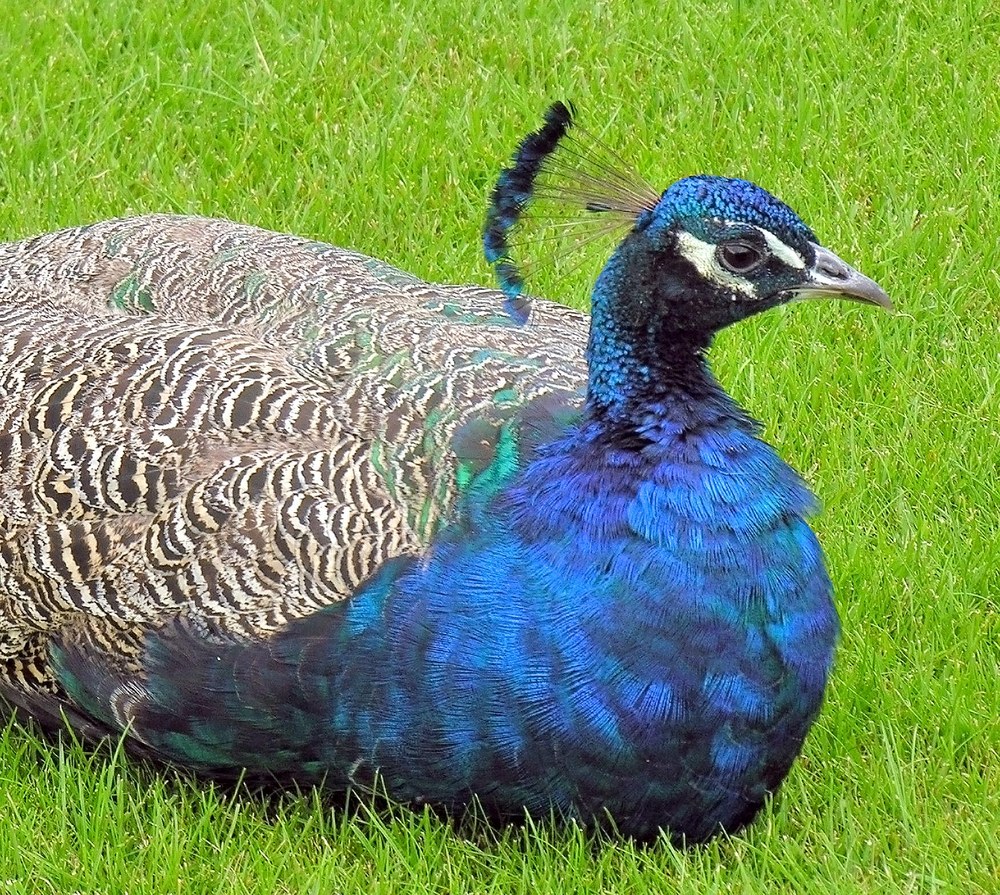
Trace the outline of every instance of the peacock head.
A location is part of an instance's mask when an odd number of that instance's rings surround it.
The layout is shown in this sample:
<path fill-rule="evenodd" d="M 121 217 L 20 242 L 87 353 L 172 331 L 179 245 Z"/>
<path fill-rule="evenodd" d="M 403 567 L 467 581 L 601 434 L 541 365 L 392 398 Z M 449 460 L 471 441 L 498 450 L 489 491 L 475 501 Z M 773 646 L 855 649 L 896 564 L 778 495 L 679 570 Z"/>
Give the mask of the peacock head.
<path fill-rule="evenodd" d="M 611 315 L 617 327 L 659 329 L 661 338 L 685 334 L 708 338 L 720 328 L 788 301 L 817 297 L 838 297 L 891 308 L 889 297 L 877 284 L 819 244 L 814 234 L 789 207 L 760 187 L 745 180 L 701 175 L 676 181 L 655 201 L 648 202 L 600 275 L 594 291 L 595 313 Z"/>
<path fill-rule="evenodd" d="M 521 267 L 513 260 L 509 238 L 533 202 L 553 200 L 563 209 L 572 205 L 585 212 L 581 221 L 607 230 L 619 225 L 628 232 L 599 275 L 592 297 L 595 330 L 621 349 L 623 340 L 638 351 L 642 342 L 652 351 L 678 340 L 706 344 L 717 330 L 753 314 L 792 300 L 825 296 L 845 298 L 892 308 L 888 296 L 878 285 L 819 244 L 814 234 L 790 208 L 759 186 L 744 180 L 702 175 L 680 179 L 660 195 L 574 124 L 572 108 L 557 102 L 547 111 L 544 126 L 524 139 L 494 188 L 484 234 L 486 258 L 494 265 L 512 317 L 524 323 L 531 307 L 523 292 Z"/>
<path fill-rule="evenodd" d="M 512 319 L 524 324 L 529 318 L 531 302 L 523 293 L 522 269 L 512 256 L 510 238 L 535 201 L 554 201 L 559 208 L 556 225 L 564 235 L 576 225 L 562 216 L 567 207 L 585 211 L 582 219 L 604 231 L 619 227 L 627 232 L 596 280 L 591 299 L 592 317 L 588 347 L 588 405 L 608 419 L 629 419 L 667 391 L 689 392 L 693 383 L 704 382 L 704 352 L 718 330 L 751 315 L 796 299 L 826 296 L 844 298 L 892 308 L 887 294 L 875 283 L 819 244 L 814 234 L 790 208 L 763 189 L 745 180 L 702 175 L 680 179 L 660 195 L 622 166 L 620 160 L 583 132 L 583 141 L 569 136 L 574 117 L 571 108 L 558 102 L 548 109 L 544 126 L 523 139 L 509 167 L 502 172 L 494 189 L 484 232 L 485 254 L 494 266 Z"/>

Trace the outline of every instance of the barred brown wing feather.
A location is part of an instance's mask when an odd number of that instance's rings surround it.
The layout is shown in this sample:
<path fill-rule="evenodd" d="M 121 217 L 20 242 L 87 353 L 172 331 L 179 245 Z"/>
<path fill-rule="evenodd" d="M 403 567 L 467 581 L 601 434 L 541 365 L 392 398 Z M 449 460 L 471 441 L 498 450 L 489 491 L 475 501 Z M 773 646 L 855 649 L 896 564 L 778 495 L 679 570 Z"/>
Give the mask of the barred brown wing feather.
<path fill-rule="evenodd" d="M 112 621 L 112 627 L 151 622 L 180 609 L 216 617 L 238 630 L 259 633 L 347 595 L 387 557 L 418 549 L 418 544 L 370 457 L 366 440 L 335 419 L 332 396 L 300 376 L 260 342 L 239 333 L 108 314 L 89 318 L 23 288 L 20 303 L 0 304 L 0 366 L 5 372 L 0 399 L 4 437 L 0 446 L 0 653 L 7 661 L 7 680 L 45 679 L 37 638 L 70 622 L 76 613 Z"/>
<path fill-rule="evenodd" d="M 128 652 L 126 633 L 181 610 L 214 618 L 239 633 L 264 634 L 290 618 L 347 595 L 387 557 L 420 551 L 450 512 L 457 495 L 458 447 L 476 469 L 487 464 L 496 434 L 521 408 L 582 399 L 586 318 L 568 308 L 536 301 L 528 325 L 520 327 L 503 312 L 502 295 L 490 289 L 431 285 L 359 253 L 223 221 L 158 215 L 96 224 L 0 246 L 0 662 L 0 677 L 48 687 L 44 643 L 61 624 L 87 630 L 78 613 L 121 635 L 122 654 Z"/>

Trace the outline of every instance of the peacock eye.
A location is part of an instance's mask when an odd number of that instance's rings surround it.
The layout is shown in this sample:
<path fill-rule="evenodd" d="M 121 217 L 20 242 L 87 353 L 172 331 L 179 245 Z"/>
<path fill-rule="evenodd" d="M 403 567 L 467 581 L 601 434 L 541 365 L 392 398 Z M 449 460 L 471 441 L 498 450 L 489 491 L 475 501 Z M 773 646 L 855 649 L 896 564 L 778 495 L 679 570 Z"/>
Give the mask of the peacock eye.
<path fill-rule="evenodd" d="M 732 273 L 745 276 L 758 268 L 766 261 L 767 255 L 760 247 L 743 240 L 734 240 L 720 244 L 717 248 L 716 255 L 721 265 L 727 270 Z"/>

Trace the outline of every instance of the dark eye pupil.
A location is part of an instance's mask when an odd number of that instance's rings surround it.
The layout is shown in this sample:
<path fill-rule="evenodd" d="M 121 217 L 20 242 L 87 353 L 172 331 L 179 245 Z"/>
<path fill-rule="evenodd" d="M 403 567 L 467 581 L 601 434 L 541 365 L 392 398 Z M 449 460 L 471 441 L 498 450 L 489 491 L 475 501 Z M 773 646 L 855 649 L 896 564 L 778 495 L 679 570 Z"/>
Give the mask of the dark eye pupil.
<path fill-rule="evenodd" d="M 763 256 L 759 249 L 745 243 L 730 243 L 719 246 L 719 258 L 725 268 L 735 273 L 742 274 L 750 272 L 762 262 Z"/>

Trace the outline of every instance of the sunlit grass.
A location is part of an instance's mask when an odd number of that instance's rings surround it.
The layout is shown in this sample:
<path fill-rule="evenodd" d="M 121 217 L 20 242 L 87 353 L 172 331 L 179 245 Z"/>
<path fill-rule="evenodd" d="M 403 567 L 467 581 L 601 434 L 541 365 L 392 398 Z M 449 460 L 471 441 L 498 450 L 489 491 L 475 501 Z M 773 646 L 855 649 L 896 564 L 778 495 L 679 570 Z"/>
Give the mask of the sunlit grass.
<path fill-rule="evenodd" d="M 714 354 L 719 377 L 765 423 L 767 436 L 810 480 L 825 506 L 817 522 L 837 591 L 845 631 L 826 709 L 780 797 L 747 834 L 689 853 L 612 841 L 594 845 L 576 831 L 523 828 L 466 837 L 428 814 L 337 814 L 308 797 L 269 806 L 70 748 L 52 749 L 13 727 L 0 742 L 0 893 L 7 892 L 817 892 L 996 892 L 1000 875 L 1000 560 L 1000 409 L 1000 203 L 998 10 L 984 3 L 573 3 L 334 3 L 17 2 L 1 0 L 0 235 L 9 239 L 92 220 L 158 209 L 221 216 L 355 247 L 432 280 L 489 283 L 478 243 L 486 196 L 500 165 L 553 98 L 572 98 L 589 129 L 603 136 L 656 186 L 698 171 L 750 177 L 791 203 L 831 248 L 883 283 L 899 306 L 895 316 L 837 303 L 798 304 L 723 334 Z M 535 285 L 547 295 L 584 306 L 588 289 L 585 265 L 562 278 L 550 273 Z"/>

